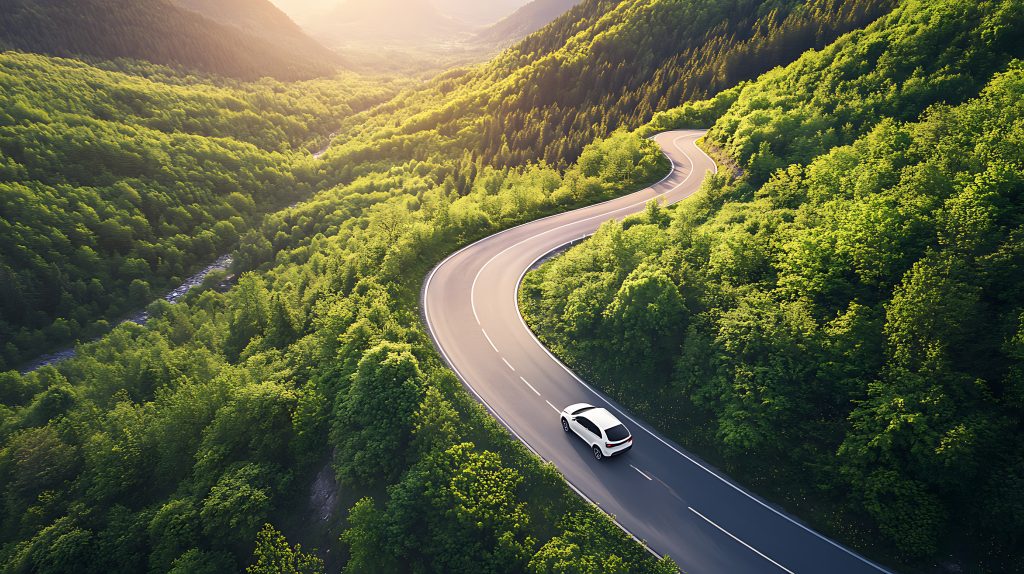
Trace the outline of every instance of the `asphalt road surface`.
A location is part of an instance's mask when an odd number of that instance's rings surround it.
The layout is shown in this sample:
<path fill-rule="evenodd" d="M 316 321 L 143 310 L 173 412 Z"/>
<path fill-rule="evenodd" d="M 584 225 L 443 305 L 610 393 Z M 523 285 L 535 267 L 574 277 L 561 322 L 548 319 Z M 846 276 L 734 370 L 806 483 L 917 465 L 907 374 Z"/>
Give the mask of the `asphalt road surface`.
<path fill-rule="evenodd" d="M 718 170 L 714 162 L 694 143 L 704 132 L 688 130 L 663 133 L 654 138 L 674 164 L 671 174 L 650 188 L 605 203 L 545 218 L 493 235 L 450 256 L 430 273 L 423 288 L 423 309 L 430 333 L 450 366 L 491 413 L 543 459 L 553 462 L 575 489 L 614 518 L 624 528 L 658 554 L 670 556 L 688 573 L 867 573 L 888 571 L 781 513 L 665 437 L 644 422 L 583 382 L 544 348 L 527 327 L 517 308 L 517 290 L 524 273 L 537 261 L 559 247 L 593 233 L 604 222 L 642 211 L 647 201 L 658 197 L 665 205 L 685 199 L 697 190 L 706 174 Z M 581 440 L 561 431 L 558 410 L 579 401 L 609 408 L 634 434 L 634 447 L 629 453 L 598 462 Z"/>

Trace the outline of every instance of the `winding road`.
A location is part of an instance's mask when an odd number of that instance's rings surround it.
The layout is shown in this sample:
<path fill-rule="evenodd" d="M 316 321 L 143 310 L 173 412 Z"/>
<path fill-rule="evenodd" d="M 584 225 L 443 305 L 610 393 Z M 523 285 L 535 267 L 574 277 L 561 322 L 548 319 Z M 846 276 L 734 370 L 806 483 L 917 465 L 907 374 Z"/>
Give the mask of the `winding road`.
<path fill-rule="evenodd" d="M 647 189 L 600 204 L 534 221 L 489 237 L 460 250 L 438 265 L 428 276 L 423 289 L 423 311 L 430 333 L 449 366 L 496 418 L 540 457 L 555 464 L 575 490 L 612 516 L 622 528 L 647 544 L 657 554 L 671 556 L 684 571 L 694 574 L 715 573 L 865 573 L 889 571 L 801 524 L 718 472 L 582 381 L 544 348 L 527 327 L 518 310 L 517 291 L 523 276 L 535 263 L 558 248 L 594 233 L 601 223 L 642 211 L 647 201 L 656 198 L 667 204 L 685 199 L 697 190 L 707 173 L 718 171 L 715 164 L 695 143 L 705 132 L 688 130 L 662 133 L 654 138 L 674 165 L 668 177 Z M 634 448 L 623 456 L 597 462 L 582 441 L 561 431 L 558 410 L 578 401 L 606 407 L 627 424 L 634 436 Z"/>

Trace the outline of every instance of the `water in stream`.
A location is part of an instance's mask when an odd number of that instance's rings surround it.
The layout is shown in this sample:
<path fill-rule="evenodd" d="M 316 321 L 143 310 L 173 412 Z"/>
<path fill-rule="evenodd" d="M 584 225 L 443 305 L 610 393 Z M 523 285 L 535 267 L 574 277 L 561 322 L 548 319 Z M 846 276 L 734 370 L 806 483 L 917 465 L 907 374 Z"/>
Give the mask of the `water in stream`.
<path fill-rule="evenodd" d="M 216 271 L 228 270 L 232 262 L 232 257 L 228 255 L 223 255 L 199 272 L 187 279 L 180 285 L 165 295 L 163 299 L 171 303 L 175 303 L 182 299 L 193 287 L 200 285 L 207 276 Z M 41 367 L 53 364 L 75 356 L 76 352 L 75 347 L 69 347 L 37 358 L 32 362 L 20 370 L 23 374 L 33 371 Z M 143 308 L 125 318 L 121 322 L 133 322 L 143 326 L 147 322 L 150 314 Z"/>
<path fill-rule="evenodd" d="M 233 258 L 229 255 L 223 255 L 201 271 L 190 277 L 179 286 L 167 294 L 163 299 L 169 302 L 174 303 L 178 301 L 192 288 L 201 284 L 210 273 L 229 269 Z M 20 370 L 23 374 L 33 371 L 41 367 L 53 364 L 75 356 L 76 352 L 75 347 L 70 347 L 52 353 L 40 356 Z M 131 321 L 143 326 L 149 318 L 149 313 L 142 309 L 122 320 L 121 323 Z M 311 155 L 317 160 L 326 153 L 337 134 L 332 132 L 328 137 L 325 146 Z M 296 202 L 289 207 L 294 207 L 300 202 Z"/>

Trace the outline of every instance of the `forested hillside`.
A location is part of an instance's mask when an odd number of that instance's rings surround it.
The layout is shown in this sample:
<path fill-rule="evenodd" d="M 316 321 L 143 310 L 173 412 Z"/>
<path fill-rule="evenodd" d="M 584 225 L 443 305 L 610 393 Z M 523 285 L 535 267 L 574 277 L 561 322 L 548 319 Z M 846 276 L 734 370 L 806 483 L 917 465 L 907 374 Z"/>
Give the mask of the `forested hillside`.
<path fill-rule="evenodd" d="M 42 56 L 8 53 L 0 55 L 0 342 L 0 369 L 12 367 L 54 346 L 105 331 L 109 323 L 236 245 L 239 238 L 262 214 L 310 195 L 320 179 L 303 146 L 336 129 L 341 118 L 386 98 L 395 88 L 353 75 L 289 85 L 267 82 L 230 87 L 184 81 L 169 83 Z M 154 77 L 169 72 L 151 67 Z"/>
<path fill-rule="evenodd" d="M 282 524 L 323 520 L 323 508 L 307 509 L 309 484 L 329 458 L 348 517 L 331 516 L 330 534 L 343 529 L 342 541 L 324 539 L 336 560 L 347 555 L 347 571 L 502 572 L 560 572 L 573 563 L 610 571 L 675 573 L 671 561 L 658 562 L 595 509 L 574 495 L 553 468 L 533 457 L 472 400 L 430 345 L 415 307 L 425 271 L 453 247 L 512 224 L 640 186 L 663 175 L 669 166 L 652 142 L 623 133 L 584 152 L 591 176 L 574 167 L 564 174 L 542 166 L 513 170 L 481 169 L 471 179 L 467 194 L 445 185 L 461 167 L 458 159 L 431 163 L 414 161 L 327 191 L 268 220 L 242 251 L 260 272 L 245 274 L 230 292 L 207 291 L 176 305 L 154 303 L 148 325 L 123 324 L 102 340 L 82 347 L 77 358 L 22 376 L 13 371 L 0 376 L 0 483 L 2 490 L 0 561 L 4 572 L 121 572 L 241 572 L 272 573 L 285 558 L 303 564 L 302 572 L 322 572 L 325 564 L 306 550 L 291 547 L 278 531 Z M 622 158 L 628 158 L 631 176 L 623 180 Z M 573 192 L 586 180 L 585 195 Z"/>
<path fill-rule="evenodd" d="M 1024 250 L 1024 196 L 1024 62 L 1024 4 L 1018 1 L 904 0 L 892 14 L 740 89 L 706 138 L 742 171 L 711 178 L 701 194 L 668 211 L 652 206 L 645 215 L 605 227 L 592 239 L 527 276 L 520 299 L 535 331 L 574 367 L 657 426 L 832 533 L 871 554 L 923 569 L 940 563 L 962 571 L 1019 572 L 1024 544 L 1024 441 L 1021 437 L 1024 358 Z M 663 114 L 655 124 L 689 123 L 702 104 Z"/>
<path fill-rule="evenodd" d="M 425 89 L 416 90 L 371 113 L 354 117 L 347 134 L 328 155 L 342 178 L 347 165 L 372 157 L 383 162 L 424 157 L 438 149 L 450 155 L 467 149 L 486 163 L 504 166 L 542 160 L 559 168 L 573 162 L 585 144 L 620 127 L 635 127 L 649 120 L 654 111 L 710 95 L 794 59 L 807 48 L 824 46 L 841 33 L 861 26 L 889 10 L 892 0 L 792 0 L 765 2 L 758 0 L 629 0 L 622 2 L 587 0 L 544 29 L 485 65 L 440 76 Z"/>
<path fill-rule="evenodd" d="M 164 1 L 14 2 L 1 15 L 0 45 L 31 41 L 39 51 L 88 54 L 92 63 L 18 53 L 0 55 L 0 372 L 54 342 L 98 331 L 212 255 L 232 251 L 240 277 L 231 289 L 199 289 L 177 304 L 154 301 L 147 325 L 121 324 L 69 360 L 28 373 L 0 373 L 0 573 L 211 572 L 394 572 L 676 572 L 671 559 L 657 561 L 513 438 L 470 396 L 437 354 L 420 322 L 418 299 L 424 274 L 459 246 L 521 222 L 637 189 L 663 176 L 670 166 L 646 135 L 652 130 L 715 123 L 707 141 L 736 172 L 713 177 L 700 194 L 672 211 L 653 206 L 527 276 L 523 309 L 546 342 L 583 373 L 663 430 L 823 529 L 871 555 L 912 567 L 1012 572 L 1024 559 L 1024 443 L 1020 437 L 1024 343 L 1021 159 L 1024 149 L 1023 0 L 624 0 L 589 0 L 488 64 L 444 73 L 424 86 L 349 75 L 294 83 L 240 78 L 316 74 L 262 40 Z M 319 163 L 307 151 L 336 130 L 339 141 Z M 876 20 L 819 52 L 797 55 Z M 236 77 L 183 76 L 180 67 Z"/>
<path fill-rule="evenodd" d="M 336 56 L 306 37 L 287 19 L 261 18 L 257 27 L 241 19 L 243 13 L 254 19 L 254 14 L 272 11 L 283 17 L 267 0 L 233 0 L 234 10 L 229 11 L 223 6 L 217 9 L 204 5 L 203 13 L 213 15 L 213 20 L 194 11 L 192 0 L 148 0 L 5 0 L 0 16 L 0 47 L 67 57 L 84 56 L 99 59 L 129 58 L 248 80 L 269 76 L 284 80 L 308 79 L 332 73 L 339 66 Z"/>

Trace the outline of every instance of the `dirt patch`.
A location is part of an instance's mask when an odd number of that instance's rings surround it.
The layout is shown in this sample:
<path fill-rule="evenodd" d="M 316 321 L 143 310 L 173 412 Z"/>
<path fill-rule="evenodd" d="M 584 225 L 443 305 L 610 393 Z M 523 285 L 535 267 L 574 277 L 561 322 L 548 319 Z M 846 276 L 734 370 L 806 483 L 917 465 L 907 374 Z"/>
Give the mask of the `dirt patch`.
<path fill-rule="evenodd" d="M 340 494 L 340 489 L 332 467 L 328 462 L 318 473 L 310 489 L 309 503 L 311 512 L 318 522 L 327 523 L 331 521 L 337 511 Z"/>

